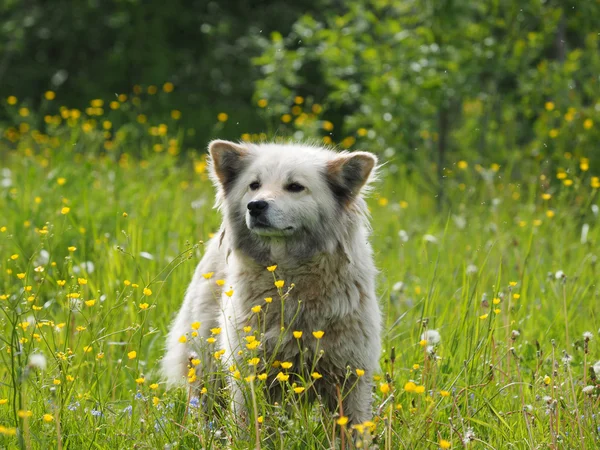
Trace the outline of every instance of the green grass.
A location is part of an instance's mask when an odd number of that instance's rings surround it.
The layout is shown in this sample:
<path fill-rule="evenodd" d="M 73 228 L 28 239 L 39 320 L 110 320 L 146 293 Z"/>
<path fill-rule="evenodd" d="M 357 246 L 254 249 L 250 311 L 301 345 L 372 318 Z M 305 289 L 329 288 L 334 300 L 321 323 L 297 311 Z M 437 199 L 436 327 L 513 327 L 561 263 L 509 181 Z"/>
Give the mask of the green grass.
<path fill-rule="evenodd" d="M 4 149 L 0 196 L 0 448 L 246 448 L 323 449 L 341 446 L 345 427 L 336 423 L 337 416 L 306 402 L 287 385 L 281 405 L 270 405 L 261 397 L 261 381 L 244 382 L 250 368 L 240 368 L 247 394 L 254 402 L 247 427 L 238 427 L 222 406 L 224 393 L 213 388 L 227 367 L 198 381 L 208 388 L 205 394 L 186 389 L 166 390 L 157 370 L 168 326 L 180 303 L 206 241 L 221 221 L 212 207 L 214 191 L 206 177 L 201 153 L 185 158 L 150 152 L 145 159 L 101 157 L 72 150 L 72 135 L 55 139 L 53 149 L 32 149 L 25 138 Z M 598 204 L 598 190 L 591 187 L 592 174 L 579 168 L 579 162 L 566 158 L 563 164 L 574 184 L 566 187 L 546 165 L 500 165 L 499 170 L 449 164 L 441 209 L 430 179 L 433 169 L 411 170 L 401 165 L 393 176 L 385 170 L 371 202 L 373 230 L 372 240 L 380 273 L 378 285 L 385 326 L 381 372 L 376 381 L 373 426 L 365 428 L 363 448 L 373 442 L 384 449 L 445 448 L 593 448 L 600 446 L 599 386 L 591 367 L 600 358 L 599 339 L 598 257 L 599 223 L 591 205 Z M 442 341 L 430 349 L 420 341 L 424 330 L 438 330 Z M 29 365 L 31 354 L 44 354 L 48 364 L 43 371 Z M 344 436 L 345 448 L 353 448 L 352 438 Z M 568 365 L 563 362 L 565 350 L 573 358 Z M 583 226 L 590 226 L 585 240 L 581 240 Z M 583 332 L 592 332 L 591 342 L 585 342 Z M 596 386 L 590 394 L 583 393 L 584 386 Z M 216 401 L 214 408 L 194 407 Z M 153 293 L 147 297 L 142 291 L 147 286 Z"/>

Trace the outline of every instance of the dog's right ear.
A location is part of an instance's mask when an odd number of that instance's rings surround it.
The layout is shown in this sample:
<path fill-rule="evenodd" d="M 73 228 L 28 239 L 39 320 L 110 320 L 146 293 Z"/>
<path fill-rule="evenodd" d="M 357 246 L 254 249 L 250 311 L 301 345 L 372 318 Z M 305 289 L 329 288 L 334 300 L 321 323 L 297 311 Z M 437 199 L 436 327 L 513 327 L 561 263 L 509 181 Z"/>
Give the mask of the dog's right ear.
<path fill-rule="evenodd" d="M 209 151 L 211 159 L 211 169 L 214 176 L 222 186 L 225 192 L 228 192 L 236 178 L 241 172 L 244 160 L 249 154 L 249 150 L 245 146 L 228 141 L 222 140 L 214 140 L 209 145 Z"/>

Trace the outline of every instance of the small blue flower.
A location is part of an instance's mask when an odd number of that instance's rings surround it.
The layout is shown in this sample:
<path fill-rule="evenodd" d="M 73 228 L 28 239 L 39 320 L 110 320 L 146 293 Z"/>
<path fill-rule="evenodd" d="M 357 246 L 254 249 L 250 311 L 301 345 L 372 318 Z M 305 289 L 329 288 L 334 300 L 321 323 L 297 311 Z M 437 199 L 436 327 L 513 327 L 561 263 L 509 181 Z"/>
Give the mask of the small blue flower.
<path fill-rule="evenodd" d="M 144 399 L 144 398 L 141 392 L 139 390 L 135 396 L 136 401 L 137 400 Z"/>
<path fill-rule="evenodd" d="M 122 412 L 125 413 L 129 413 L 130 417 L 132 414 L 132 405 L 128 405 L 130 406 L 125 407 Z"/>
<path fill-rule="evenodd" d="M 72 403 L 67 407 L 70 411 L 74 411 L 76 410 L 80 407 L 80 403 L 78 402 L 74 402 L 76 403 Z"/>
<path fill-rule="evenodd" d="M 194 408 L 198 408 L 200 404 L 199 399 L 198 397 L 192 397 L 190 400 L 189 405 Z"/>
<path fill-rule="evenodd" d="M 92 415 L 96 417 L 102 416 L 103 415 L 101 411 L 93 409 L 92 408 L 91 413 Z"/>

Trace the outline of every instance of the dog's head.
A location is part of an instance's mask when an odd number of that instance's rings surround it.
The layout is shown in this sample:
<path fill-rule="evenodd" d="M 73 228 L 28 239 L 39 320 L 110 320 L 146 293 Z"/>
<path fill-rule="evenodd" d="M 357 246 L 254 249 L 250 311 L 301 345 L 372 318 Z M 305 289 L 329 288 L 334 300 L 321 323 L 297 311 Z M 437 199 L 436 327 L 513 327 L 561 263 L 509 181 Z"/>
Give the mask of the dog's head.
<path fill-rule="evenodd" d="M 375 156 L 367 152 L 337 153 L 323 148 L 295 145 L 265 144 L 261 145 L 241 144 L 218 140 L 210 143 L 209 150 L 211 157 L 211 173 L 219 191 L 217 203 L 223 208 L 225 216 L 232 228 L 234 245 L 260 263 L 274 262 L 274 248 L 278 248 L 278 258 L 294 259 L 310 257 L 316 251 L 328 249 L 336 244 L 336 237 L 345 231 L 347 225 L 343 219 L 353 212 L 364 209 L 364 202 L 359 194 L 368 183 L 378 160 Z"/>

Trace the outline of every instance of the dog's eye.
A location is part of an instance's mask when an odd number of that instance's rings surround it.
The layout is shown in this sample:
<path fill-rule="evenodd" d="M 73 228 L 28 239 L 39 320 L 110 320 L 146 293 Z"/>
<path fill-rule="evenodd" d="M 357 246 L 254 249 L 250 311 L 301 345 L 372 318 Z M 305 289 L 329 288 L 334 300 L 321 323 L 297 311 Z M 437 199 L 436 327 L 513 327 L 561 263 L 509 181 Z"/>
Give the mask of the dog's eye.
<path fill-rule="evenodd" d="M 250 183 L 249 188 L 253 191 L 254 191 L 260 188 L 260 183 L 257 181 Z"/>
<path fill-rule="evenodd" d="M 305 188 L 305 187 L 298 183 L 290 183 L 285 187 L 287 191 L 292 192 L 300 192 L 304 190 Z"/>

